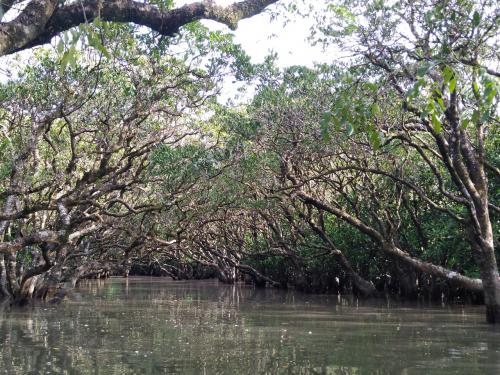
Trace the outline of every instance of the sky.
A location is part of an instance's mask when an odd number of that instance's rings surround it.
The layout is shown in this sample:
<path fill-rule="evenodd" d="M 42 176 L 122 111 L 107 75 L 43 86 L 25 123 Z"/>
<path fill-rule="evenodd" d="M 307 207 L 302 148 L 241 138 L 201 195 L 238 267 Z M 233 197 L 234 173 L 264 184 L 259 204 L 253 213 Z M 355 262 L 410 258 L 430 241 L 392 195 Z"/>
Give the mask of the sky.
<path fill-rule="evenodd" d="M 333 58 L 332 56 L 327 56 L 319 46 L 314 47 L 306 40 L 310 33 L 310 29 L 314 22 L 313 16 L 307 17 L 294 17 L 285 26 L 285 17 L 279 16 L 272 21 L 269 12 L 265 12 L 248 19 L 241 20 L 238 24 L 238 28 L 234 32 L 236 43 L 240 44 L 251 57 L 253 63 L 259 63 L 263 61 L 266 55 L 272 50 L 276 52 L 278 56 L 277 64 L 281 67 L 285 67 L 293 65 L 300 65 L 311 66 L 316 62 L 327 62 Z M 212 21 L 204 21 L 206 25 L 215 28 L 224 28 L 229 31 L 227 27 L 220 25 Z M 231 0 L 215 0 L 218 5 L 226 6 L 236 2 Z M 195 1 L 181 0 L 177 0 L 176 5 L 180 6 Z M 276 10 L 276 5 L 271 5 L 268 10 Z"/>
<path fill-rule="evenodd" d="M 337 54 L 331 51 L 325 52 L 321 46 L 313 46 L 307 39 L 310 34 L 310 30 L 315 21 L 313 16 L 297 16 L 287 17 L 280 15 L 272 19 L 270 13 L 277 10 L 277 5 L 272 5 L 267 8 L 267 11 L 253 17 L 239 21 L 236 31 L 231 31 L 225 26 L 212 21 L 202 21 L 209 27 L 215 29 L 221 29 L 234 34 L 236 43 L 240 44 L 250 57 L 253 63 L 262 63 L 266 56 L 273 52 L 277 54 L 276 64 L 281 68 L 296 65 L 301 65 L 311 67 L 316 63 L 326 63 L 333 62 Z M 229 77 L 224 84 L 218 99 L 221 103 L 231 103 L 235 105 L 246 102 L 252 95 L 254 91 L 253 87 L 245 86 L 246 90 L 241 93 L 242 84 L 237 84 Z M 214 0 L 218 4 L 225 7 L 237 1 L 231 0 Z M 177 0 L 174 5 L 179 6 L 195 2 L 191 0 Z M 318 6 L 318 0 L 305 0 Z M 288 1 L 294 0 L 282 0 L 281 3 Z"/>

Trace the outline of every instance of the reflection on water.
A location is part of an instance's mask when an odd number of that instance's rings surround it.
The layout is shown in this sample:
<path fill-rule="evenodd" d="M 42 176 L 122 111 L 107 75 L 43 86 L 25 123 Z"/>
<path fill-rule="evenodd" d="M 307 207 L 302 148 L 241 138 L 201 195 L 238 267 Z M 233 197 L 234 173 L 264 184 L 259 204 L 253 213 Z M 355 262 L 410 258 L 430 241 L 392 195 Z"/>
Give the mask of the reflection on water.
<path fill-rule="evenodd" d="M 329 296 L 316 296 L 276 290 L 255 290 L 249 287 L 221 285 L 214 281 L 176 282 L 163 279 L 133 278 L 129 280 L 113 279 L 103 282 L 94 281 L 82 286 L 70 300 L 58 306 L 45 305 L 23 310 L 0 310 L 0 374 L 276 374 L 500 374 L 500 330 L 483 324 L 483 309 L 478 307 L 421 307 L 406 305 L 389 305 L 385 302 L 360 302 Z"/>

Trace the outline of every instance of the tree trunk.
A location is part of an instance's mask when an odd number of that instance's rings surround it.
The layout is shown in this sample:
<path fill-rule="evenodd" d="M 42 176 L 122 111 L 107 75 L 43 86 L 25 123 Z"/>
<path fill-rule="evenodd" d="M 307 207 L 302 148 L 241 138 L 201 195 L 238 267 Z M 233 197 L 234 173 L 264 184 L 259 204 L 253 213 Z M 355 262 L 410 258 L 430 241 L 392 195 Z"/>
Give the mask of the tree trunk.
<path fill-rule="evenodd" d="M 489 324 L 500 324 L 500 276 L 499 274 L 493 247 L 489 248 L 487 246 L 480 248 L 475 246 L 475 250 L 476 262 L 480 269 L 481 277 L 483 284 L 483 291 L 486 308 L 486 319 Z"/>
<path fill-rule="evenodd" d="M 414 269 L 404 264 L 399 260 L 395 259 L 393 268 L 395 272 L 396 276 L 396 281 L 399 285 L 399 293 L 403 298 L 413 300 L 418 299 L 417 278 L 416 273 Z"/>
<path fill-rule="evenodd" d="M 500 278 L 495 253 L 492 228 L 488 213 L 486 204 L 486 208 L 480 211 L 479 220 L 481 224 L 481 234 L 478 234 L 477 231 L 469 230 L 469 238 L 476 261 L 479 268 L 483 285 L 483 291 L 486 308 L 486 319 L 489 324 L 500 324 Z"/>
<path fill-rule="evenodd" d="M 6 271 L 4 256 L 4 255 L 0 254 L 0 299 L 6 298 L 10 297 L 10 295 L 7 284 Z"/>
<path fill-rule="evenodd" d="M 478 189 L 481 196 L 481 206 L 478 210 L 477 218 L 478 217 L 480 233 L 473 231 L 469 232 L 470 241 L 476 258 L 476 262 L 480 269 L 481 277 L 483 284 L 483 290 L 486 308 L 486 318 L 488 323 L 495 324 L 500 324 L 500 277 L 494 248 L 493 231 L 489 216 L 488 205 L 488 197 L 486 185 L 486 181 L 482 180 L 484 185 L 482 189 Z"/>
<path fill-rule="evenodd" d="M 217 268 L 219 281 L 220 281 L 225 284 L 234 284 L 236 280 L 236 268 L 233 266 L 221 266 Z"/>
<path fill-rule="evenodd" d="M 352 267 L 348 260 L 342 252 L 336 253 L 334 251 L 334 255 L 338 263 L 339 263 L 350 279 L 352 281 L 354 290 L 364 297 L 368 297 L 373 295 L 376 293 L 376 289 L 373 283 L 365 279 L 358 274 Z"/>
<path fill-rule="evenodd" d="M 16 268 L 17 270 L 16 263 L 16 255 L 11 253 L 6 253 L 4 259 L 5 257 L 5 267 L 6 271 L 7 287 L 11 296 L 15 298 L 18 294 L 19 290 L 19 284 L 17 279 Z"/>
<path fill-rule="evenodd" d="M 477 122 L 475 134 L 477 144 L 476 148 L 471 141 L 471 136 L 460 126 L 458 96 L 455 92 L 450 95 L 450 104 L 446 116 L 453 131 L 449 140 L 449 152 L 452 162 L 453 169 L 449 172 L 455 176 L 454 181 L 468 202 L 469 220 L 467 227 L 467 231 L 472 250 L 480 270 L 486 309 L 487 322 L 493 324 L 500 324 L 500 281 L 494 246 L 493 231 L 489 211 L 488 181 L 484 168 L 485 153 L 484 146 L 484 138 L 485 130 L 481 121 Z"/>
<path fill-rule="evenodd" d="M 35 275 L 37 276 L 30 277 L 27 281 L 23 282 L 14 300 L 14 304 L 19 305 L 24 305 L 28 303 L 32 298 L 38 281 L 39 275 Z"/>

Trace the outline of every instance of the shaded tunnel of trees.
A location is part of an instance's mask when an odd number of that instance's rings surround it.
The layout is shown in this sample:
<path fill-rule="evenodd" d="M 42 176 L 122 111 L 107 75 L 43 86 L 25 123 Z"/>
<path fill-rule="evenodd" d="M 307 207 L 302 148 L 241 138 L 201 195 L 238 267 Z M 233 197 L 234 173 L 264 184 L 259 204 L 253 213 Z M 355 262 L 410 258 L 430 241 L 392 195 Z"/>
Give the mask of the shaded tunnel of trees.
<path fill-rule="evenodd" d="M 14 21 L 0 23 L 0 54 L 8 55 L 52 40 L 16 66 L 17 76 L 0 84 L 0 296 L 22 305 L 33 298 L 58 300 L 81 279 L 111 275 L 148 274 L 184 279 L 217 278 L 224 283 L 247 282 L 259 287 L 295 288 L 314 293 L 352 293 L 364 297 L 389 295 L 412 299 L 472 301 L 485 304 L 488 323 L 500 323 L 500 282 L 498 270 L 498 226 L 500 193 L 498 91 L 498 10 L 494 1 L 397 1 L 390 6 L 378 1 L 335 0 L 319 18 L 314 38 L 325 45 L 338 46 L 352 56 L 349 60 L 308 67 L 277 68 L 271 55 L 263 64 L 254 64 L 228 33 L 209 29 L 197 20 L 212 19 L 234 27 L 239 19 L 253 16 L 277 1 L 246 1 L 224 9 L 207 2 L 172 10 L 170 2 L 108 1 L 106 7 L 132 6 L 135 11 L 95 14 L 94 1 L 84 1 L 89 18 L 83 18 L 72 2 L 32 0 Z M 217 98 L 229 75 L 256 91 L 244 104 L 224 105 Z M 169 27 L 156 25 L 154 16 L 169 20 Z M 16 1 L 4 1 L 2 16 Z M 74 16 L 68 24 L 61 23 L 66 13 Z M 23 29 L 23 35 L 4 32 Z"/>

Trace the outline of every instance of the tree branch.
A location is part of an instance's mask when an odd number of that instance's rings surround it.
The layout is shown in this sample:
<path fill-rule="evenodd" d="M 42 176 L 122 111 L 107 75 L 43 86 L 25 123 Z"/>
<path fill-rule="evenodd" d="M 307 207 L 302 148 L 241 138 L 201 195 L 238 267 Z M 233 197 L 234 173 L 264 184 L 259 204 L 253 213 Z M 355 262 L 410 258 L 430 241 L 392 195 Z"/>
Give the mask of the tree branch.
<path fill-rule="evenodd" d="M 247 0 L 225 7 L 217 6 L 211 1 L 204 1 L 186 5 L 176 9 L 165 11 L 152 4 L 129 0 L 84 0 L 72 3 L 55 8 L 56 0 L 32 0 L 18 18 L 8 23 L 0 23 L 0 56 L 9 54 L 49 42 L 51 38 L 71 28 L 86 22 L 90 22 L 98 17 L 105 21 L 135 24 L 145 26 L 165 36 L 171 36 L 178 32 L 179 28 L 191 22 L 203 19 L 213 20 L 224 24 L 232 29 L 236 28 L 239 20 L 251 17 L 262 12 L 267 6 L 277 2 L 279 0 Z M 31 17 L 31 22 L 26 22 L 27 17 Z M 33 9 L 38 9 L 37 13 L 33 13 Z"/>

